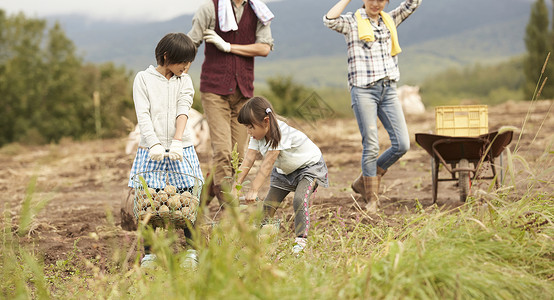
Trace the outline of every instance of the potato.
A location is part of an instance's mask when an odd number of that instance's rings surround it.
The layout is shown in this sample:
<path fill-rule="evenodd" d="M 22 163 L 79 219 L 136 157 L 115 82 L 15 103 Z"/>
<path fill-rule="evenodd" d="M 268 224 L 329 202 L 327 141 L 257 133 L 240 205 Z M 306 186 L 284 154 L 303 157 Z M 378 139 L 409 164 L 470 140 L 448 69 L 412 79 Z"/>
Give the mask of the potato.
<path fill-rule="evenodd" d="M 163 203 L 167 202 L 168 198 L 169 198 L 168 194 L 164 191 L 159 191 L 156 196 L 155 199 L 161 203 Z"/>
<path fill-rule="evenodd" d="M 183 207 L 184 206 L 189 206 L 190 204 L 190 200 L 189 196 L 187 196 L 184 194 L 183 193 L 180 197 L 180 201 Z"/>
<path fill-rule="evenodd" d="M 163 206 L 160 206 L 159 210 L 158 210 L 160 217 L 168 217 L 170 213 L 169 211 L 169 207 L 165 205 L 161 205 Z"/>
<path fill-rule="evenodd" d="M 141 189 L 137 189 L 135 193 L 136 193 L 135 196 L 138 199 L 143 199 L 147 197 L 145 191 Z"/>
<path fill-rule="evenodd" d="M 170 196 L 171 196 L 175 195 L 177 190 L 175 186 L 171 185 L 168 184 L 164 189 L 165 192 Z"/>
<path fill-rule="evenodd" d="M 182 212 L 184 217 L 186 217 L 190 214 L 191 210 L 190 207 L 182 207 L 181 212 Z"/>
<path fill-rule="evenodd" d="M 170 209 L 171 208 L 173 210 L 179 209 L 181 206 L 180 196 L 175 195 L 171 197 L 170 197 L 167 202 Z"/>
<path fill-rule="evenodd" d="M 161 204 L 161 202 L 157 200 L 151 200 L 151 206 L 153 209 L 154 210 L 158 210 L 160 208 Z M 150 200 L 147 201 L 150 202 Z"/>
<path fill-rule="evenodd" d="M 180 210 L 176 210 L 172 212 L 171 211 L 171 216 L 176 219 L 181 220 L 183 217 L 183 215 L 181 211 Z"/>
<path fill-rule="evenodd" d="M 187 218 L 188 219 L 192 222 L 194 223 L 196 219 L 196 217 L 195 210 L 189 207 L 183 207 L 181 210 L 183 217 Z"/>
<path fill-rule="evenodd" d="M 138 198 L 137 201 L 138 208 L 141 210 L 144 210 L 148 207 L 149 203 L 148 199 L 140 198 Z"/>
<path fill-rule="evenodd" d="M 148 191 L 149 193 L 152 197 L 153 198 L 155 197 L 156 193 L 155 189 L 151 188 L 148 188 Z M 145 198 L 149 198 L 148 197 L 145 192 Z"/>
<path fill-rule="evenodd" d="M 198 198 L 194 196 L 193 195 L 190 199 L 191 203 L 190 206 L 192 207 L 196 207 L 194 208 L 198 207 L 199 203 L 200 202 Z"/>

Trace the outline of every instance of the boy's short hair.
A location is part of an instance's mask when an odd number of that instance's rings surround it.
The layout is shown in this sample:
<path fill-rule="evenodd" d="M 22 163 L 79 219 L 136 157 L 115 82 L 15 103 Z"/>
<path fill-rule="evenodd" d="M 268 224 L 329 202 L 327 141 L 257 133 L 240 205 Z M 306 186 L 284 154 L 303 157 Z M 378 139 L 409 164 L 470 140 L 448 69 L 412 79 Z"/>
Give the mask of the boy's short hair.
<path fill-rule="evenodd" d="M 155 53 L 157 64 L 163 66 L 168 64 L 172 64 L 186 62 L 190 62 L 194 61 L 197 51 L 197 47 L 187 35 L 183 33 L 168 33 L 159 42 L 155 49 Z"/>

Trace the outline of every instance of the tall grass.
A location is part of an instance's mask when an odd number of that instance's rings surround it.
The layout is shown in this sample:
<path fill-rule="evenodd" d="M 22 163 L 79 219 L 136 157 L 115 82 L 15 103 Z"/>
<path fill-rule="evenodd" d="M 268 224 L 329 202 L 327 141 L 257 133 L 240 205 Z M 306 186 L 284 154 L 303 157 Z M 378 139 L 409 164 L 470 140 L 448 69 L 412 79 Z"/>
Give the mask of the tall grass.
<path fill-rule="evenodd" d="M 396 218 L 395 222 L 378 222 L 372 226 L 362 215 L 356 222 L 342 218 L 339 211 L 321 210 L 312 213 L 327 216 L 326 226 L 316 223 L 312 229 L 307 250 L 299 258 L 291 254 L 292 239 L 289 231 L 283 230 L 275 234 L 264 234 L 254 226 L 257 216 L 229 209 L 218 226 L 198 226 L 200 261 L 196 271 L 181 268 L 179 263 L 184 257 L 183 249 L 174 245 L 178 238 L 173 231 L 155 233 L 144 229 L 139 229 L 139 235 L 152 240 L 159 263 L 158 269 L 147 273 L 138 267 L 138 259 L 124 268 L 106 272 L 87 262 L 86 276 L 56 277 L 45 273 L 45 268 L 32 250 L 20 245 L 6 217 L 2 227 L 2 239 L 0 292 L 3 298 L 37 298 L 152 299 L 161 297 L 172 299 L 429 299 L 546 299 L 554 297 L 554 210 L 552 195 L 539 190 L 517 199 L 512 198 L 506 193 L 490 193 L 454 211 L 441 211 L 435 206 L 411 215 Z M 284 228 L 292 226 L 285 223 Z"/>

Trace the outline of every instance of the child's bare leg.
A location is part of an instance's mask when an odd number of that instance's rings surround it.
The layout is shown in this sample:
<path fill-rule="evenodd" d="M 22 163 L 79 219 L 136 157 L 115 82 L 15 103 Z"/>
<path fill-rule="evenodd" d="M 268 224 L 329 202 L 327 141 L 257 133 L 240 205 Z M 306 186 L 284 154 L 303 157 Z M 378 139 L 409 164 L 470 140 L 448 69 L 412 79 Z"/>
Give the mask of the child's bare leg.
<path fill-rule="evenodd" d="M 315 181 L 311 182 L 307 178 L 303 178 L 299 183 L 296 188 L 293 200 L 293 206 L 295 214 L 295 233 L 296 237 L 301 237 L 306 238 L 308 234 L 309 224 L 310 224 L 309 213 L 309 199 L 312 194 L 317 188 L 317 184 Z"/>

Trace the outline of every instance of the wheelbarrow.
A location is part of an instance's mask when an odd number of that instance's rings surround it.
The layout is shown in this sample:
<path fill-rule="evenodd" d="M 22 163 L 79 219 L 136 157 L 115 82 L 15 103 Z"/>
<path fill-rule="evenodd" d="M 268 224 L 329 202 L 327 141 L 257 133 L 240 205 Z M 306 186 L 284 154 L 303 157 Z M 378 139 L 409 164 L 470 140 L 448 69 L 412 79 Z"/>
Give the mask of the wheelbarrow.
<path fill-rule="evenodd" d="M 500 180 L 496 180 L 495 184 L 498 189 L 499 183 L 503 179 L 502 168 L 502 153 L 512 140 L 513 136 L 513 131 L 506 131 L 499 134 L 497 130 L 474 137 L 459 137 L 420 133 L 415 134 L 415 140 L 431 157 L 432 188 L 433 190 L 432 199 L 435 204 L 437 199 L 438 182 L 445 181 L 457 181 L 461 201 L 466 201 L 470 191 L 471 182 L 477 178 L 486 179 L 494 179 L 497 174 L 495 163 L 495 159 L 500 156 Z M 441 164 L 451 174 L 451 178 L 439 178 L 439 168 Z M 488 162 L 491 167 L 492 175 L 487 176 L 483 174 L 481 165 Z"/>

